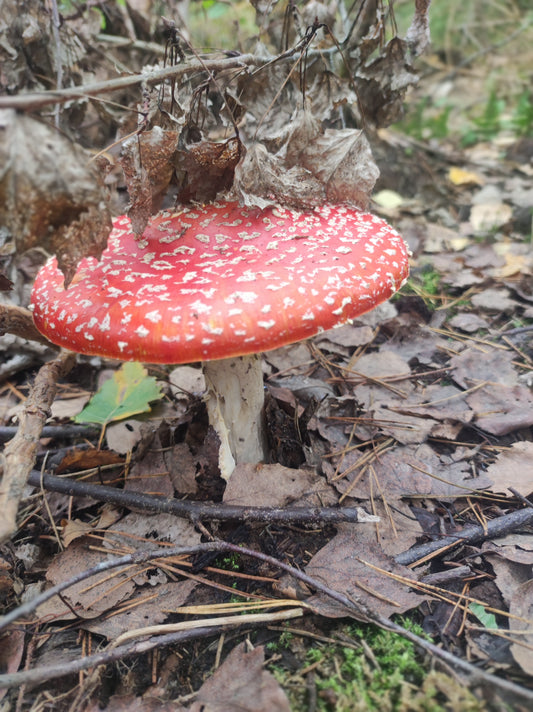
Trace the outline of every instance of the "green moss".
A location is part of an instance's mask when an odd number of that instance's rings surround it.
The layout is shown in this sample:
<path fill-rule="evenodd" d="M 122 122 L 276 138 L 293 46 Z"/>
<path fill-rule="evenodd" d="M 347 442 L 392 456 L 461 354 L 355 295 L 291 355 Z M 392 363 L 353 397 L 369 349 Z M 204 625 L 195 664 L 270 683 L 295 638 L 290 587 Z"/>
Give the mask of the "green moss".
<path fill-rule="evenodd" d="M 351 639 L 352 647 L 341 644 L 316 645 L 307 651 L 302 667 L 304 674 L 312 673 L 317 702 L 316 709 L 320 712 L 366 712 L 371 710 L 413 712 L 437 712 L 441 710 L 479 712 L 486 709 L 470 692 L 450 677 L 429 669 L 429 661 L 419 653 L 413 644 L 401 636 L 368 625 L 352 624 L 343 633 L 343 640 Z M 308 709 L 308 697 L 309 681 L 291 673 L 279 666 L 272 666 L 272 671 L 289 696 L 293 712 Z M 419 626 L 408 621 L 403 621 L 403 625 L 419 635 L 425 635 Z"/>

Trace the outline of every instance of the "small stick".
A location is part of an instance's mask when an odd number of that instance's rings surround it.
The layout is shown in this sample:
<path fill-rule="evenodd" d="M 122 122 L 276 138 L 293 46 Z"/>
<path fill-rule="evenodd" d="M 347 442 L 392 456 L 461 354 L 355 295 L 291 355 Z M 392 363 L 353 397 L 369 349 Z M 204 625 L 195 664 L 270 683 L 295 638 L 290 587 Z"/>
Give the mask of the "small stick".
<path fill-rule="evenodd" d="M 246 54 L 222 59 L 197 61 L 192 59 L 186 63 L 181 64 L 114 79 L 69 88 L 8 96 L 0 96 L 0 109 L 8 108 L 27 111 L 32 111 L 50 104 L 61 104 L 73 100 L 96 96 L 139 84 L 154 85 L 169 79 L 187 75 L 196 72 L 205 72 L 206 68 L 211 72 L 219 72 L 229 69 L 242 69 L 247 66 L 261 66 L 267 61 L 251 54 Z"/>
<path fill-rule="evenodd" d="M 7 540 L 16 529 L 16 518 L 18 507 L 28 476 L 35 464 L 42 428 L 50 414 L 50 409 L 57 391 L 57 380 L 68 373 L 74 365 L 76 356 L 73 352 L 62 351 L 56 359 L 45 364 L 39 371 L 19 418 L 19 427 L 13 439 L 9 441 L 0 457 L 0 471 L 3 475 L 0 485 L 0 511 L 3 515 L 0 519 L 0 542 Z"/>
<path fill-rule="evenodd" d="M 412 565 L 421 559 L 425 559 L 434 553 L 444 548 L 449 549 L 465 543 L 473 544 L 507 534 L 533 522 L 533 509 L 530 504 L 528 508 L 518 510 L 489 521 L 486 526 L 474 525 L 467 526 L 454 535 L 440 538 L 414 547 L 396 556 L 395 560 L 398 564 L 407 565 Z"/>
<path fill-rule="evenodd" d="M 52 343 L 36 329 L 31 312 L 27 309 L 14 305 L 4 304 L 0 304 L 0 337 L 7 333 L 29 340 L 43 344 L 52 348 L 57 349 L 57 347 Z"/>
<path fill-rule="evenodd" d="M 70 496 L 90 497 L 94 500 L 151 512 L 167 513 L 197 521 L 202 519 L 224 521 L 241 520 L 245 521 L 299 523 L 358 522 L 358 508 L 354 507 L 335 508 L 331 507 L 261 507 L 232 505 L 171 499 L 84 482 L 41 473 L 33 470 L 28 477 L 28 483 L 36 487 L 42 486 L 48 490 L 64 493 Z"/>

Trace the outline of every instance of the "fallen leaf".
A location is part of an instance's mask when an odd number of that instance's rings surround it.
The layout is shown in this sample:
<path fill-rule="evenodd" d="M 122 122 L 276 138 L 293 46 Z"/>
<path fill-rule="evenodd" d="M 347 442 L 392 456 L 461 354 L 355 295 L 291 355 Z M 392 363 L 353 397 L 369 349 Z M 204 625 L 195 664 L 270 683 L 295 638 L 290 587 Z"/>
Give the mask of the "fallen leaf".
<path fill-rule="evenodd" d="M 473 305 L 483 310 L 500 313 L 511 312 L 515 311 L 520 303 L 510 297 L 510 292 L 506 289 L 492 288 L 494 289 L 487 289 L 478 294 L 474 295 L 471 300 Z"/>
<path fill-rule="evenodd" d="M 452 377 L 456 383 L 465 389 L 469 389 L 479 384 L 486 383 L 497 383 L 508 386 L 513 386 L 517 384 L 517 373 L 512 363 L 515 357 L 512 352 L 499 349 L 494 349 L 487 345 L 488 351 L 482 350 L 486 347 L 470 346 L 450 359 L 449 365 Z"/>
<path fill-rule="evenodd" d="M 70 608 L 56 596 L 38 607 L 38 616 L 52 616 L 57 619 L 68 620 L 78 617 L 85 619 L 94 618 L 106 611 L 111 610 L 121 601 L 130 597 L 136 587 L 130 573 L 119 571 L 110 576 L 109 572 L 97 573 L 88 584 L 85 580 L 71 586 L 62 593 L 62 597 L 70 604 Z M 48 567 L 46 574 L 47 580 L 53 585 L 61 583 L 95 566 L 107 558 L 103 553 L 90 550 L 95 541 L 91 538 L 86 537 L 76 539 L 63 551 L 56 555 Z"/>
<path fill-rule="evenodd" d="M 3 674 L 16 673 L 20 666 L 24 652 L 24 643 L 25 635 L 24 630 L 12 629 L 4 633 L 2 637 L 2 645 L 0 649 L 0 668 Z M 8 688 L 0 690 L 0 702 L 8 691 L 8 690 Z"/>
<path fill-rule="evenodd" d="M 471 211 L 469 220 L 472 227 L 475 232 L 489 232 L 500 228 L 508 223 L 512 218 L 512 208 L 508 205 L 502 202 L 492 202 L 473 205 Z"/>
<path fill-rule="evenodd" d="M 372 200 L 378 205 L 383 208 L 390 209 L 394 209 L 400 207 L 405 202 L 403 197 L 395 191 L 388 189 L 384 189 L 379 191 L 372 196 Z"/>
<path fill-rule="evenodd" d="M 104 425 L 114 420 L 119 420 L 151 410 L 149 403 L 160 398 L 161 392 L 155 378 L 147 376 L 147 371 L 141 364 L 134 362 L 127 362 L 114 372 L 113 376 L 104 383 L 81 413 L 74 419 L 76 423 L 92 422 Z"/>
<path fill-rule="evenodd" d="M 349 597 L 356 604 L 363 604 L 359 616 L 323 594 L 317 594 L 305 600 L 317 614 L 329 617 L 344 617 L 349 615 L 364 621 L 368 619 L 363 611 L 366 606 L 372 611 L 386 617 L 404 612 L 419 605 L 423 601 L 423 597 L 419 595 L 406 584 L 400 583 L 386 573 L 396 574 L 415 581 L 413 572 L 407 568 L 397 564 L 383 552 L 379 545 L 369 540 L 363 529 L 374 525 L 369 524 L 348 528 L 344 526 L 342 532 L 338 534 L 315 555 L 307 565 L 305 571 L 307 575 L 320 581 L 329 587 Z M 385 571 L 378 571 L 371 566 L 375 566 Z"/>
<path fill-rule="evenodd" d="M 286 695 L 271 673 L 264 669 L 264 649 L 260 646 L 248 652 L 242 642 L 232 650 L 223 663 L 204 683 L 198 692 L 194 703 L 189 707 L 189 712 L 259 712 L 290 712 L 290 707 Z"/>
<path fill-rule="evenodd" d="M 531 579 L 518 587 L 515 594 L 510 603 L 509 612 L 512 617 L 509 622 L 509 635 L 517 634 L 515 638 L 518 642 L 511 644 L 511 653 L 516 661 L 527 675 L 533 675 L 533 657 L 531 654 L 531 648 L 533 645 L 533 635 L 530 622 L 533 618 L 533 579 Z"/>
<path fill-rule="evenodd" d="M 119 603 L 115 608 L 112 613 L 103 620 L 90 621 L 84 624 L 84 629 L 111 640 L 128 631 L 149 626 L 163 624 L 171 616 L 173 611 L 186 603 L 188 598 L 198 585 L 195 581 L 187 580 L 183 581 L 168 581 L 140 588 L 128 600 L 122 608 Z"/>
<path fill-rule="evenodd" d="M 483 177 L 472 171 L 470 171 L 454 166 L 449 169 L 448 178 L 454 185 L 463 187 L 466 186 L 478 185 L 479 186 L 484 185 L 485 181 Z"/>
<path fill-rule="evenodd" d="M 507 449 L 498 454 L 497 458 L 487 469 L 486 473 L 492 482 L 489 489 L 494 492 L 507 492 L 511 486 L 526 497 L 533 492 L 533 442 L 527 441 L 520 441 L 513 444 Z M 529 416 L 533 416 L 533 411 Z"/>
<path fill-rule="evenodd" d="M 475 412 L 474 422 L 480 429 L 497 436 L 501 436 L 522 428 L 533 426 L 533 396 L 528 388 L 521 386 L 511 387 L 495 383 L 491 384 L 468 395 L 466 400 L 468 404 Z"/>
<path fill-rule="evenodd" d="M 282 507 L 301 498 L 310 489 L 316 481 L 316 475 L 312 470 L 294 469 L 275 464 L 269 465 L 255 465 L 243 463 L 237 465 L 226 487 L 223 500 L 226 504 Z"/>

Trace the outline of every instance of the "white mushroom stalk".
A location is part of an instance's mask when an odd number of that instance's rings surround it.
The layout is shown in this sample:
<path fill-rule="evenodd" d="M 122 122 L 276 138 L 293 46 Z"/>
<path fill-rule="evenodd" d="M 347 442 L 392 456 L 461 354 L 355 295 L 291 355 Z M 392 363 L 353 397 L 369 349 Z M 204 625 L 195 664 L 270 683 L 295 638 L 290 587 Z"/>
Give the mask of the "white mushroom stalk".
<path fill-rule="evenodd" d="M 228 479 L 235 462 L 259 462 L 265 458 L 262 418 L 263 390 L 259 359 L 240 359 L 301 340 L 355 318 L 390 297 L 406 280 L 408 273 L 408 250 L 400 236 L 383 219 L 343 206 L 325 205 L 306 214 L 284 208 L 246 209 L 231 201 L 184 208 L 176 212 L 162 212 L 152 218 L 140 241 L 135 240 L 128 217 L 118 217 L 101 260 L 84 258 L 67 290 L 54 258 L 38 273 L 31 299 L 36 327 L 54 343 L 78 352 L 152 363 L 179 363 L 204 362 L 209 393 L 207 401 L 210 419 L 222 442 L 220 463 L 222 475 Z"/>

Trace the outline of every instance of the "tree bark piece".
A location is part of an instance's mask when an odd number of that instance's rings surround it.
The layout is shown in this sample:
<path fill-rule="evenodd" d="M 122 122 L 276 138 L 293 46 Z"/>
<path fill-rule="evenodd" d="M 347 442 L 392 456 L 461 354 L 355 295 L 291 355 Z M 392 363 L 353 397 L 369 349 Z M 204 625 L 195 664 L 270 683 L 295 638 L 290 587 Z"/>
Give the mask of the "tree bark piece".
<path fill-rule="evenodd" d="M 0 457 L 0 470 L 2 477 L 0 484 L 0 511 L 2 515 L 0 522 L 0 543 L 10 537 L 16 529 L 16 517 L 19 503 L 29 475 L 35 464 L 38 445 L 43 426 L 50 414 L 50 409 L 56 394 L 58 379 L 66 375 L 73 367 L 76 357 L 74 353 L 64 351 L 55 359 L 42 366 L 36 377 L 33 386 L 20 416 L 18 431 L 13 439 L 9 441 Z"/>

